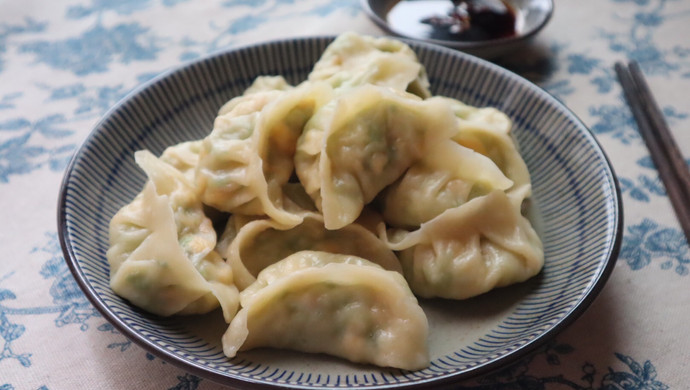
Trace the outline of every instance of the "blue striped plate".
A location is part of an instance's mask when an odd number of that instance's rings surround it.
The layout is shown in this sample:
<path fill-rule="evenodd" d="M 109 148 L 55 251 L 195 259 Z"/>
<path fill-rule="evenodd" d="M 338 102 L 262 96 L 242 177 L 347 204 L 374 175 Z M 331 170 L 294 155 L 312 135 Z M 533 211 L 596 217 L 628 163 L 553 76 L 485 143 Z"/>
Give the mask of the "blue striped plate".
<path fill-rule="evenodd" d="M 108 247 L 108 227 L 111 216 L 141 190 L 145 176 L 134 164 L 133 151 L 147 148 L 158 154 L 173 143 L 205 137 L 220 106 L 230 98 L 241 93 L 257 75 L 282 74 L 293 84 L 303 80 L 332 37 L 317 37 L 265 43 L 217 54 L 170 72 L 139 88 L 108 112 L 74 156 L 64 178 L 59 203 L 58 220 L 62 249 L 74 276 L 90 300 L 115 327 L 145 349 L 187 371 L 221 383 L 240 387 L 357 388 L 411 387 L 447 384 L 495 369 L 526 355 L 576 319 L 598 294 L 614 266 L 622 234 L 622 208 L 618 186 L 610 164 L 591 132 L 561 103 L 523 78 L 492 64 L 450 49 L 413 42 L 409 43 L 426 66 L 434 94 L 452 96 L 474 106 L 497 106 L 515 121 L 515 135 L 533 179 L 532 217 L 545 245 L 545 266 L 541 274 L 525 283 L 495 291 L 466 301 L 421 300 L 430 322 L 431 365 L 427 369 L 411 372 L 353 364 L 325 356 L 273 350 L 250 351 L 230 360 L 223 356 L 219 338 L 226 329 L 218 313 L 188 318 L 161 318 L 141 312 L 113 294 L 109 287 L 109 272 L 105 254 Z"/>

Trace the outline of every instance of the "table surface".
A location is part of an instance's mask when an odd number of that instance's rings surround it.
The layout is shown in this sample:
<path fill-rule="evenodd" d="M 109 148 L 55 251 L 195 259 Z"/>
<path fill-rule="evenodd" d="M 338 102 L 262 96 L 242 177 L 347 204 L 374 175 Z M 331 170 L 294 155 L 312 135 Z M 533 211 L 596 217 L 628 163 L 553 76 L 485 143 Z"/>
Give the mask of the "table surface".
<path fill-rule="evenodd" d="M 131 89 L 172 67 L 216 51 L 267 40 L 296 36 L 332 34 L 350 30 L 370 34 L 384 34 L 366 16 L 356 0 L 235 0 L 213 1 L 171 0 L 24 0 L 0 2 L 0 269 L 0 389 L 219 389 L 220 385 L 184 372 L 149 354 L 115 331 L 86 300 L 68 270 L 57 239 L 56 206 L 61 179 L 67 162 L 99 118 Z M 531 80 L 561 100 L 590 127 L 614 165 L 622 188 L 625 218 L 623 248 L 609 282 L 586 313 L 536 353 L 503 370 L 459 385 L 459 389 L 519 389 L 531 384 L 533 389 L 685 389 L 690 384 L 690 251 L 617 82 L 612 66 L 617 60 L 638 59 L 685 156 L 690 157 L 690 2 L 679 0 L 559 0 L 551 22 L 527 48 L 495 61 Z"/>

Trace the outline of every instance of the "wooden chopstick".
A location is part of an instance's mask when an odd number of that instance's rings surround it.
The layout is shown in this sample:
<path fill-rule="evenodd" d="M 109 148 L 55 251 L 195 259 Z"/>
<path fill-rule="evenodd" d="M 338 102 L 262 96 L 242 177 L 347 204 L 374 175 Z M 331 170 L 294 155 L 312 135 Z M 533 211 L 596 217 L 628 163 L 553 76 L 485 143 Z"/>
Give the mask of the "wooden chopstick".
<path fill-rule="evenodd" d="M 690 243 L 690 171 L 670 131 L 662 113 L 651 92 L 637 63 L 633 61 L 627 67 L 621 62 L 615 63 L 615 70 L 624 92 L 625 96 L 637 123 L 640 133 L 646 144 L 654 164 L 657 169 L 686 238 L 687 242 Z"/>

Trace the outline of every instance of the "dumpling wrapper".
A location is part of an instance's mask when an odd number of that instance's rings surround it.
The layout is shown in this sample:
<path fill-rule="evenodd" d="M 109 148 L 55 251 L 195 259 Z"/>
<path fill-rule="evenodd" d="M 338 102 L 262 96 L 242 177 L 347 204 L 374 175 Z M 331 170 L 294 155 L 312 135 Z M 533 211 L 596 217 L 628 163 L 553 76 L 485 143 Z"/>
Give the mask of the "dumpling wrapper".
<path fill-rule="evenodd" d="M 458 144 L 450 139 L 432 148 L 421 160 L 410 167 L 401 178 L 386 189 L 382 198 L 383 214 L 385 222 L 395 227 L 406 228 L 416 228 L 450 208 L 456 207 L 475 197 L 484 195 L 495 189 L 508 190 L 513 184 L 489 158 Z"/>
<path fill-rule="evenodd" d="M 325 105 L 310 119 L 298 141 L 295 157 L 295 170 L 306 192 L 313 198 L 316 205 L 324 216 L 325 224 L 328 229 L 338 229 L 356 220 L 363 208 L 384 188 L 395 181 L 413 164 L 420 159 L 437 144 L 455 134 L 456 119 L 446 102 L 440 100 L 424 101 L 410 94 L 397 93 L 387 88 L 368 85 L 352 89 Z"/>
<path fill-rule="evenodd" d="M 519 152 L 517 144 L 511 135 L 513 122 L 506 114 L 495 108 L 489 107 L 480 108 L 467 105 L 457 100 L 443 97 L 432 98 L 446 100 L 450 105 L 458 119 L 458 131 L 452 138 L 458 143 L 490 158 L 509 179 L 513 181 L 513 186 L 506 191 L 515 204 L 519 207 L 523 200 L 531 196 L 531 180 L 527 166 Z"/>
<path fill-rule="evenodd" d="M 110 225 L 110 247 L 106 254 L 110 267 L 110 285 L 114 292 L 142 309 L 161 316 L 168 316 L 176 314 L 200 314 L 209 312 L 220 305 L 226 322 L 230 321 L 238 310 L 239 302 L 239 293 L 233 282 L 232 269 L 214 249 L 216 242 L 216 234 L 209 219 L 203 213 L 203 206 L 183 174 L 171 166 L 159 160 L 148 151 L 141 151 L 134 154 L 137 162 L 150 178 L 142 192 L 133 202 L 123 207 L 113 218 Z"/>
<path fill-rule="evenodd" d="M 228 101 L 219 109 L 218 114 L 219 116 L 224 115 L 234 110 L 238 105 L 242 105 L 248 100 L 253 98 L 249 95 L 265 96 L 273 94 L 278 96 L 280 92 L 289 90 L 293 88 L 282 76 L 260 76 L 255 78 L 251 85 L 244 91 L 242 95 L 233 98 Z"/>
<path fill-rule="evenodd" d="M 268 267 L 260 273 L 256 281 L 241 293 L 242 308 L 230 324 L 222 339 L 224 353 L 229 357 L 235 357 L 237 352 L 260 347 L 272 347 L 314 353 L 324 353 L 344 358 L 354 362 L 412 370 L 422 369 L 429 365 L 428 344 L 428 323 L 425 315 L 400 273 L 384 270 L 374 264 L 358 257 L 321 252 L 303 251 L 292 255 Z"/>
<path fill-rule="evenodd" d="M 325 84 L 305 84 L 285 91 L 280 90 L 260 91 L 247 95 L 228 112 L 217 117 L 211 134 L 203 140 L 199 163 L 196 173 L 196 183 L 204 203 L 221 211 L 261 216 L 266 215 L 284 225 L 291 226 L 300 223 L 302 210 L 282 190 L 288 185 L 294 169 L 293 158 L 297 141 L 305 124 L 315 110 L 331 98 L 332 89 Z"/>
<path fill-rule="evenodd" d="M 236 284 L 241 291 L 255 281 L 258 274 L 267 267 L 296 252 L 310 250 L 352 255 L 364 258 L 379 265 L 385 269 L 402 273 L 400 262 L 393 252 L 371 231 L 356 223 L 351 224 L 337 230 L 329 230 L 325 228 L 322 215 L 309 212 L 301 223 L 291 228 L 285 228 L 274 221 L 265 219 L 249 221 L 243 216 L 233 216 L 229 219 L 226 231 L 221 239 L 227 249 L 220 253 L 232 267 Z M 230 240 L 230 245 L 224 243 Z"/>
<path fill-rule="evenodd" d="M 166 148 L 160 157 L 160 160 L 172 166 L 182 173 L 189 182 L 193 184 L 194 180 L 196 167 L 199 161 L 199 156 L 202 140 L 194 140 L 180 143 Z"/>
<path fill-rule="evenodd" d="M 232 103 L 232 108 L 215 118 L 212 132 L 203 139 L 195 175 L 195 186 L 198 190 L 204 203 L 222 211 L 234 211 L 240 209 L 247 209 L 245 213 L 254 214 L 261 213 L 260 203 L 255 201 L 256 195 L 251 184 L 252 174 L 259 168 L 251 166 L 256 154 L 252 137 L 261 108 L 285 93 L 281 91 L 269 91 L 235 98 L 225 105 Z"/>
<path fill-rule="evenodd" d="M 308 77 L 309 81 L 326 81 L 338 91 L 368 84 L 386 87 L 401 91 L 406 91 L 423 98 L 430 97 L 429 83 L 424 66 L 419 62 L 415 53 L 410 47 L 401 41 L 385 37 L 362 36 L 352 32 L 340 34 L 327 48 L 316 63 Z"/>
<path fill-rule="evenodd" d="M 419 229 L 411 232 L 393 229 L 388 232 L 387 240 L 391 249 L 397 251 L 403 267 L 405 277 L 414 293 L 422 297 L 439 297 L 453 299 L 464 299 L 487 292 L 495 288 L 525 281 L 539 273 L 544 263 L 544 256 L 542 243 L 531 224 L 503 191 L 495 190 L 487 195 L 476 198 L 458 207 L 447 210 L 433 219 L 421 225 Z"/>

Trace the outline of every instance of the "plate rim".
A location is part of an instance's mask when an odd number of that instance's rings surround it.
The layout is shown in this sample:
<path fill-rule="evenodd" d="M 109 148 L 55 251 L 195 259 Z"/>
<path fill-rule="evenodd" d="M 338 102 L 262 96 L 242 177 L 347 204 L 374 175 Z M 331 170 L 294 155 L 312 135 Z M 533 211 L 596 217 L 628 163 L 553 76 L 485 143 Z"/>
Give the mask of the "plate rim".
<path fill-rule="evenodd" d="M 64 259 L 73 277 L 92 305 L 120 332 L 148 352 L 187 372 L 221 384 L 253 389 L 316 389 L 320 386 L 280 383 L 262 381 L 254 378 L 225 375 L 207 368 L 195 362 L 188 361 L 161 347 L 132 330 L 109 308 L 86 278 L 68 238 L 66 207 L 68 185 L 76 165 L 84 151 L 84 147 L 94 138 L 101 127 L 124 105 L 135 96 L 175 74 L 187 72 L 197 64 L 218 59 L 231 53 L 269 45 L 288 44 L 322 41 L 326 44 L 337 37 L 334 35 L 316 35 L 263 41 L 219 50 L 172 67 L 134 88 L 104 113 L 72 155 L 61 180 L 57 205 L 57 220 L 58 236 Z M 612 221 L 613 236 L 604 263 L 599 263 L 598 270 L 582 296 L 562 318 L 549 329 L 500 358 L 473 366 L 465 371 L 410 382 L 353 386 L 362 389 L 421 389 L 429 387 L 449 386 L 508 366 L 523 358 L 567 328 L 585 312 L 600 294 L 616 265 L 621 248 L 624 227 L 623 204 L 619 181 L 609 158 L 589 127 L 571 110 L 549 92 L 512 71 L 473 55 L 436 44 L 406 38 L 392 37 L 409 44 L 416 53 L 421 49 L 444 52 L 453 56 L 459 56 L 470 62 L 476 62 L 516 81 L 539 93 L 541 98 L 549 100 L 554 104 L 584 131 L 578 131 L 592 143 L 597 154 L 601 156 L 606 175 L 611 185 L 611 203 L 617 215 Z"/>

